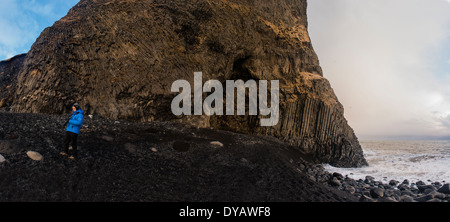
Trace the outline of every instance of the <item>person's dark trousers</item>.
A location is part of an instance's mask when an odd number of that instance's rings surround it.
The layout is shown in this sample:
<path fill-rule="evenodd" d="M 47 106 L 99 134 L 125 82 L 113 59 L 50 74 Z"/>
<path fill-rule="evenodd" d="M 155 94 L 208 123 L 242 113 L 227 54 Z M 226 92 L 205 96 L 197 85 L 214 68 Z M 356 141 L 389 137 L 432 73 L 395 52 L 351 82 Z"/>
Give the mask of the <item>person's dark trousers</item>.
<path fill-rule="evenodd" d="M 78 134 L 72 132 L 66 131 L 65 137 L 64 140 L 64 152 L 65 152 L 71 156 L 77 157 L 77 138 Z M 69 144 L 73 145 L 72 146 L 72 150 L 69 150 Z"/>

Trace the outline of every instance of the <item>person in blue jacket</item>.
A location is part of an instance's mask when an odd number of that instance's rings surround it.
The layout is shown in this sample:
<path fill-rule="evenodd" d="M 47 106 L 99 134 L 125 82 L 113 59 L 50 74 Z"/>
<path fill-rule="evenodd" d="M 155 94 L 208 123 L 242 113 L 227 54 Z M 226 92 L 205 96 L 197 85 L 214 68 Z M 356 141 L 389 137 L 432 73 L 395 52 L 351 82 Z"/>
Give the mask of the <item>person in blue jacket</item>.
<path fill-rule="evenodd" d="M 73 113 L 70 118 L 67 122 L 66 132 L 64 140 L 64 151 L 60 153 L 64 156 L 69 155 L 69 159 L 75 159 L 77 156 L 77 139 L 78 135 L 80 132 L 81 126 L 83 123 L 84 117 L 83 115 L 84 111 L 83 111 L 78 103 L 74 103 L 72 107 Z M 69 150 L 69 146 L 70 142 L 72 146 L 72 148 L 73 149 Z"/>

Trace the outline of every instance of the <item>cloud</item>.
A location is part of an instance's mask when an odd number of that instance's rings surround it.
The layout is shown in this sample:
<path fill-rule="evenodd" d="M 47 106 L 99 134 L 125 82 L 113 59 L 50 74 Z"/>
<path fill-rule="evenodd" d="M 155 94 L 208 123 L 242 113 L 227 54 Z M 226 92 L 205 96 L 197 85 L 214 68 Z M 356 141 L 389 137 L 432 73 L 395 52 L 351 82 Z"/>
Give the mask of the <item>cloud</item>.
<path fill-rule="evenodd" d="M 20 6 L 17 1 L 11 1 L 7 0 L 2 2 L 2 6 L 0 10 L 0 30 L 0 59 L 2 60 L 9 57 L 13 54 L 26 46 L 26 43 L 33 40 L 33 37 L 36 38 L 36 32 L 38 32 L 38 27 L 37 23 L 28 16 L 21 11 Z"/>
<path fill-rule="evenodd" d="M 440 0 L 423 1 L 419 0 L 370 0 L 366 1 L 346 0 L 315 0 L 308 2 L 309 30 L 313 45 L 319 57 L 325 77 L 329 79 L 338 97 L 345 108 L 345 115 L 358 136 L 365 138 L 372 137 L 403 136 L 450 136 L 450 130 L 445 118 L 437 117 L 436 113 L 444 114 L 450 112 L 450 92 L 447 88 L 450 83 L 450 79 L 443 75 L 442 59 L 450 49 L 445 47 L 450 45 L 450 6 L 446 1 Z"/>
<path fill-rule="evenodd" d="M 2 0 L 2 7 L 0 7 L 0 60 L 6 59 L 18 54 L 27 52 L 42 30 L 49 26 L 66 14 L 69 9 L 79 1 L 75 0 L 67 0 L 63 1 L 51 0 L 44 0 L 40 1 L 32 0 Z"/>

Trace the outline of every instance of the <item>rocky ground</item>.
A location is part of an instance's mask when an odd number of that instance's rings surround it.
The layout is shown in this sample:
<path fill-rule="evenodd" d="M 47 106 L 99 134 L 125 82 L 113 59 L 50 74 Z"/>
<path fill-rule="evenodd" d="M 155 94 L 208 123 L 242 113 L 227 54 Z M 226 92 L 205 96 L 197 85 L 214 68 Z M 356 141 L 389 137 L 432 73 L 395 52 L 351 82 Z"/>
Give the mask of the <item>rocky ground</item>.
<path fill-rule="evenodd" d="M 0 201 L 149 201 L 190 201 L 194 202 L 213 201 L 303 201 L 326 202 L 358 201 L 357 197 L 349 193 L 312 180 L 307 172 L 317 168 L 306 160 L 307 156 L 271 137 L 245 135 L 218 130 L 193 128 L 167 122 L 133 123 L 86 116 L 82 131 L 78 139 L 79 145 L 79 157 L 74 161 L 60 155 L 64 133 L 63 124 L 68 116 L 0 112 L 0 153 L 4 159 L 0 166 Z M 39 161 L 29 158 L 27 151 L 33 151 L 42 155 L 43 159 Z"/>
<path fill-rule="evenodd" d="M 108 202 L 121 201 L 168 201 L 190 201 L 194 202 L 213 201 L 259 201 L 268 201 L 359 202 L 448 202 L 450 198 L 449 184 L 400 181 L 391 180 L 388 185 L 378 181 L 369 176 L 364 180 L 355 180 L 337 173 L 326 172 L 321 165 L 314 164 L 306 155 L 272 137 L 247 135 L 218 130 L 193 128 L 167 122 L 136 123 L 103 119 L 95 116 L 86 116 L 82 131 L 79 137 L 79 157 L 74 161 L 60 155 L 64 133 L 63 124 L 68 116 L 0 112 L 0 201 L 104 201 Z M 43 159 L 36 161 L 27 156 L 27 151 L 33 151 L 42 155 Z"/>

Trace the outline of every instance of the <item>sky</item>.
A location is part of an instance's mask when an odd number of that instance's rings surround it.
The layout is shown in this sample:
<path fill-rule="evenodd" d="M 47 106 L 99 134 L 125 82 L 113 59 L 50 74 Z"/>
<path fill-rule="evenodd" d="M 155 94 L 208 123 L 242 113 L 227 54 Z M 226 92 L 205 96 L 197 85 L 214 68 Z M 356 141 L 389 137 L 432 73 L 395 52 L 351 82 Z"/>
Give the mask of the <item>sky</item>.
<path fill-rule="evenodd" d="M 46 27 L 52 26 L 54 22 L 65 16 L 71 7 L 72 8 L 79 0 L 0 0 L 0 61 L 7 59 L 19 54 L 28 52 L 32 45 Z"/>
<path fill-rule="evenodd" d="M 313 46 L 319 58 L 320 64 L 324 72 L 324 77 L 328 79 L 345 111 L 344 115 L 357 136 L 362 140 L 379 139 L 450 139 L 450 0 L 308 0 L 308 27 Z"/>

